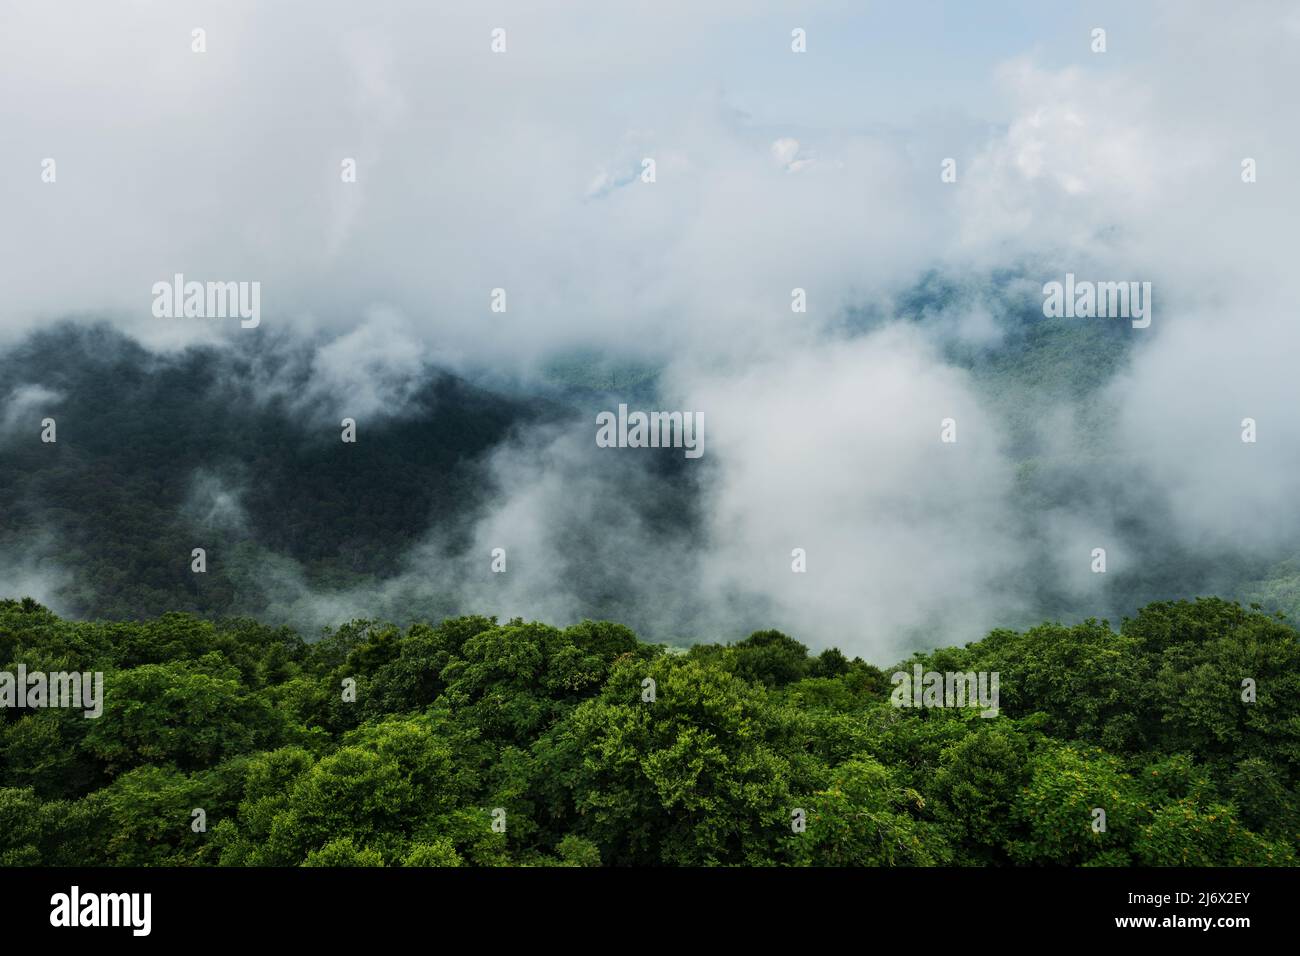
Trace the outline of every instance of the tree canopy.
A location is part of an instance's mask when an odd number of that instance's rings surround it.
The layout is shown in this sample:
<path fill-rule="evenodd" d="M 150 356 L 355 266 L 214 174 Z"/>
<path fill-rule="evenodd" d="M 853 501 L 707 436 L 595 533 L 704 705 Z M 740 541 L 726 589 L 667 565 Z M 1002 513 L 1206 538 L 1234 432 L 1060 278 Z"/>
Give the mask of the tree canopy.
<path fill-rule="evenodd" d="M 351 621 L 314 642 L 249 619 L 207 620 L 179 613 L 134 623 L 64 621 L 34 601 L 0 601 L 0 669 L 102 671 L 105 689 L 102 717 L 54 707 L 0 710 L 0 863 L 7 865 L 529 866 L 662 865 L 916 866 L 937 865 L 1292 865 L 1300 838 L 1300 635 L 1283 620 L 1220 599 L 1151 604 L 1117 629 L 1096 620 L 993 632 L 976 643 L 917 654 L 897 670 L 1000 673 L 999 714 L 984 718 L 978 708 L 893 706 L 890 673 L 832 648 L 814 654 L 791 636 L 768 629 L 731 644 L 698 644 L 682 652 L 643 642 L 619 623 L 585 621 L 569 627 L 472 615 L 402 628 L 375 621 Z"/>

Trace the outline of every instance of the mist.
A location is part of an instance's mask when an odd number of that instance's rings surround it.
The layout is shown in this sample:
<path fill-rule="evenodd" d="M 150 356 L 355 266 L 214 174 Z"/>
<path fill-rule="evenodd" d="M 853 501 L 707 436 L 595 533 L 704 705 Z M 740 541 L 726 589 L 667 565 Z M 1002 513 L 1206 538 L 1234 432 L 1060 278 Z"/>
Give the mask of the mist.
<path fill-rule="evenodd" d="M 157 449 L 111 501 L 155 500 L 178 544 L 144 559 L 180 569 L 155 589 L 201 611 L 251 613 L 313 630 L 354 617 L 487 613 L 567 624 L 585 617 L 619 619 L 656 641 L 734 640 L 767 626 L 877 662 L 1045 619 L 1131 614 L 1141 602 L 1209 593 L 1300 609 L 1278 568 L 1295 559 L 1300 507 L 1293 490 L 1300 454 L 1291 238 L 1300 191 L 1289 171 L 1300 136 L 1272 93 L 1300 81 L 1300 17 L 1285 3 L 1252 4 L 1249 16 L 1211 3 L 1097 6 L 1086 21 L 1065 13 L 1024 44 L 1008 7 L 962 62 L 935 48 L 874 89 L 846 79 L 881 35 L 927 36 L 928 13 L 767 4 L 415 4 L 137 4 L 112 10 L 86 1 L 61 18 L 36 5 L 7 5 L 0 35 L 0 253 L 6 265 L 0 328 L 0 455 L 9 483 L 0 530 L 0 595 L 31 595 L 67 614 L 128 613 L 134 570 L 111 586 L 67 565 L 69 547 L 107 568 L 121 550 L 145 550 L 157 514 L 70 520 L 46 458 L 99 489 L 143 449 Z M 595 415 L 617 406 L 702 413 L 708 423 L 706 454 L 690 462 L 668 449 L 597 449 Z M 1042 287 L 1069 272 L 1090 280 L 1152 282 L 1153 323 L 1043 317 Z M 155 318 L 148 290 L 178 273 L 197 280 L 261 282 L 262 320 Z M 207 542 L 221 586 L 188 580 L 189 540 Z M 342 458 L 340 420 L 351 417 L 376 456 L 362 465 Z M 1090 53 L 1089 29 L 1107 28 L 1109 51 Z M 44 417 L 58 419 L 58 446 L 40 444 Z M 809 53 L 790 53 L 792 28 L 808 29 Z M 490 52 L 494 27 L 507 29 L 507 53 Z M 371 516 L 368 501 L 406 501 Z"/>

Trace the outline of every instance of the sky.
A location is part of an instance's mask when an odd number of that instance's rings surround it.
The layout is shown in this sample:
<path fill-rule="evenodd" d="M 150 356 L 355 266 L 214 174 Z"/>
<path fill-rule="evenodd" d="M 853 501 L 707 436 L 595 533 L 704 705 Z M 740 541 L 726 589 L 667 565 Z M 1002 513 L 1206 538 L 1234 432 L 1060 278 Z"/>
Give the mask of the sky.
<path fill-rule="evenodd" d="M 5 216 L 0 242 L 10 269 L 6 331 L 70 311 L 110 309 L 160 346 L 186 340 L 195 330 L 152 322 L 139 289 L 180 270 L 261 280 L 276 322 L 344 327 L 375 304 L 437 314 L 419 323 L 453 359 L 479 343 L 441 325 L 479 311 L 488 289 L 514 282 L 523 327 L 508 330 L 535 350 L 605 319 L 613 307 L 647 316 L 683 306 L 672 253 L 700 258 L 691 241 L 720 243 L 764 205 L 731 195 L 758 188 L 774 192 L 770 234 L 824 219 L 832 207 L 845 237 L 894 245 L 899 231 L 934 246 L 928 227 L 946 228 L 941 210 L 881 207 L 910 184 L 916 204 L 952 203 L 932 187 L 938 158 L 967 156 L 1017 117 L 1017 88 L 1000 71 L 1019 57 L 1052 75 L 1081 67 L 1103 77 L 1150 63 L 1153 6 L 1138 21 L 1124 7 L 1020 4 L 895 4 L 633 3 L 423 4 L 69 3 L 57 15 L 45 4 L 14 2 L 0 10 L 0 115 L 6 142 L 0 168 Z M 781 174 L 767 161 L 774 143 L 792 140 L 803 170 L 820 161 L 828 179 L 800 219 L 775 186 L 744 177 Z M 602 183 L 629 181 L 648 152 L 664 167 L 654 192 L 600 191 Z M 1089 53 L 1089 16 L 1108 18 L 1112 46 L 1103 57 Z M 358 161 L 358 182 L 342 189 L 338 164 L 348 156 Z M 507 29 L 507 53 L 490 53 L 490 30 Z M 790 32 L 808 30 L 808 53 L 790 52 Z M 191 51 L 191 29 L 207 30 L 206 53 Z M 46 157 L 58 163 L 55 185 L 39 179 Z M 758 250 L 736 267 L 763 268 L 767 258 Z"/>
<path fill-rule="evenodd" d="M 764 611 L 811 643 L 846 642 L 879 657 L 920 626 L 982 628 L 1015 611 L 1014 468 L 995 417 L 935 337 L 892 322 L 861 336 L 843 332 L 849 309 L 894 313 L 899 295 L 931 269 L 974 283 L 1000 268 L 1027 272 L 1023 294 L 1065 274 L 1154 282 L 1154 320 L 1106 395 L 1134 484 L 1177 510 L 1176 535 L 1189 547 L 1282 553 L 1299 526 L 1292 478 L 1300 461 L 1293 258 L 1299 141 L 1289 90 L 1300 88 L 1300 9 L 1289 3 L 767 3 L 763 2 L 501 3 L 5 2 L 0 8 L 0 348 L 68 315 L 105 320 L 162 353 L 193 343 L 288 335 L 312 344 L 315 405 L 361 416 L 400 415 L 412 381 L 432 367 L 530 378 L 552 355 L 588 348 L 662 364 L 665 396 L 709 417 L 708 535 L 676 552 L 644 555 L 644 576 L 662 582 L 674 567 L 728 607 L 760 594 Z M 535 552 L 551 546 L 550 515 L 584 520 L 562 505 L 590 472 L 586 432 L 546 435 L 502 451 L 503 501 L 478 531 L 483 547 L 524 528 Z M 172 277 L 261 282 L 262 324 L 155 318 L 151 287 Z M 1121 563 L 1127 547 L 1102 515 L 1064 511 L 1042 525 L 1071 582 L 1079 549 L 1106 538 Z M 540 572 L 511 579 L 510 611 L 565 616 L 565 583 Z M 945 334 L 996 345 L 997 329 L 966 305 Z M 1077 407 L 1034 412 L 1068 458 Z M 930 441 L 944 415 L 956 414 L 970 440 L 944 460 Z M 10 420 L 43 383 L 0 383 Z M 1243 458 L 1238 426 L 1246 414 L 1258 418 L 1264 439 Z M 816 556 L 805 579 L 790 576 L 792 546 Z M 808 313 L 790 313 L 794 287 L 808 291 Z M 509 292 L 506 314 L 488 308 L 494 288 Z M 793 29 L 807 30 L 807 53 L 791 52 Z M 492 29 L 506 29 L 506 53 L 492 53 Z M 957 182 L 940 180 L 943 159 L 956 160 Z M 1256 160 L 1257 181 L 1241 181 L 1243 158 Z M 206 30 L 206 53 L 192 51 L 193 29 Z M 357 182 L 341 181 L 344 160 L 356 160 Z M 643 159 L 655 159 L 655 182 L 640 180 Z M 57 181 L 42 181 L 44 159 L 56 160 Z M 1106 30 L 1106 52 L 1093 52 L 1095 27 Z"/>

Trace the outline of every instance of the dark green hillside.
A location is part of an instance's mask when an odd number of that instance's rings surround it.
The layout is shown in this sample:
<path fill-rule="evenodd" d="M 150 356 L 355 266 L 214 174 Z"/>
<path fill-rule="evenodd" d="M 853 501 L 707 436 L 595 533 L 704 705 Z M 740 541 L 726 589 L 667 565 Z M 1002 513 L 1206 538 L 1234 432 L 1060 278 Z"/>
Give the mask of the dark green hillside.
<path fill-rule="evenodd" d="M 573 617 L 615 617 L 641 627 L 649 637 L 682 639 L 680 623 L 663 623 L 643 598 L 639 568 L 679 560 L 686 576 L 706 534 L 712 474 L 671 453 L 562 461 L 537 454 L 547 435 L 577 436 L 597 410 L 665 403 L 653 365 L 585 350 L 554 359 L 528 387 L 484 377 L 479 385 L 434 368 L 421 369 L 405 384 L 396 414 L 360 416 L 358 444 L 339 441 L 340 399 L 312 390 L 314 346 L 258 333 L 230 345 L 155 355 L 105 326 L 70 323 L 33 335 L 0 355 L 0 400 L 19 395 L 0 420 L 0 584 L 34 593 L 71 616 L 132 619 L 181 610 L 205 616 L 248 615 L 309 630 L 321 621 L 358 614 L 410 621 L 469 610 L 456 590 L 485 556 L 467 552 L 476 523 L 496 514 L 501 489 L 488 461 L 503 447 L 523 446 L 509 464 L 510 476 L 535 459 L 544 475 L 559 465 L 587 480 L 578 507 L 547 532 L 545 562 L 564 555 L 563 580 Z M 1214 593 L 1294 614 L 1300 607 L 1294 554 L 1191 547 L 1177 532 L 1187 523 L 1118 449 L 1105 387 L 1141 340 L 1122 322 L 1046 321 L 1024 274 L 1006 272 L 958 282 L 933 272 L 900 295 L 890 311 L 848 313 L 844 334 L 862 334 L 884 321 L 916 322 L 969 377 L 1014 467 L 1015 573 L 1008 576 L 1026 611 L 1009 626 L 1096 613 L 1118 619 L 1147 603 L 1189 593 Z M 1064 550 L 1082 548 L 1077 536 L 1095 527 L 1122 540 L 1123 568 L 1080 585 L 1061 573 Z M 996 333 L 983 340 L 964 339 L 954 324 L 974 310 L 984 310 Z M 39 422 L 48 414 L 58 419 L 59 443 L 41 444 Z M 191 574 L 189 555 L 198 546 L 209 553 L 207 574 Z M 651 547 L 644 559 L 626 560 L 635 547 Z M 629 545 L 614 528 L 638 532 Z"/>
<path fill-rule="evenodd" d="M 445 531 L 453 544 L 458 527 L 486 502 L 493 488 L 481 468 L 482 457 L 519 425 L 557 416 L 558 405 L 505 398 L 432 370 L 402 416 L 359 420 L 359 442 L 346 446 L 339 438 L 345 409 L 292 407 L 305 382 L 290 353 L 191 348 L 172 357 L 155 356 L 105 327 L 66 326 L 34 337 L 0 358 L 0 383 L 37 383 L 59 395 L 23 429 L 29 440 L 8 440 L 0 457 L 0 552 L 22 553 L 52 537 L 59 565 L 70 580 L 63 602 L 83 615 L 126 618 L 154 616 L 176 608 L 209 615 L 258 610 L 259 592 L 242 581 L 270 552 L 298 562 L 312 584 L 355 583 L 393 573 L 404 551 L 431 529 Z M 196 545 L 233 560 L 214 561 L 203 577 L 190 573 L 189 554 Z M 48 413 L 58 421 L 58 444 L 39 443 L 39 420 Z M 280 391 L 270 394 L 256 383 L 274 376 Z M 255 363 L 279 361 L 271 370 Z"/>

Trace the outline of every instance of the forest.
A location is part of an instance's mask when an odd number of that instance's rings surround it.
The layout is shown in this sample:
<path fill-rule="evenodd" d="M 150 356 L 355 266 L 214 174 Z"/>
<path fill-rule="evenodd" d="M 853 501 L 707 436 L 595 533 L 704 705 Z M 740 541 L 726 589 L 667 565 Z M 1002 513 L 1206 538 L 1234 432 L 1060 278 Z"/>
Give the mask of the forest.
<path fill-rule="evenodd" d="M 654 368 L 581 351 L 552 362 L 539 383 L 425 368 L 401 386 L 401 406 L 364 415 L 313 386 L 312 347 L 287 339 L 155 354 L 104 324 L 63 323 L 0 351 L 0 399 L 10 385 L 0 436 L 0 594 L 31 595 L 68 617 L 128 620 L 184 611 L 208 618 L 244 616 L 314 635 L 320 626 L 366 616 L 406 625 L 499 607 L 479 531 L 496 520 L 511 538 L 521 518 L 511 504 L 528 504 L 526 460 L 571 465 L 561 482 L 585 481 L 576 507 L 539 509 L 548 547 L 532 553 L 511 547 L 512 569 L 551 565 L 509 613 L 619 620 L 651 641 L 686 644 L 702 619 L 737 636 L 765 626 L 798 627 L 762 606 L 762 595 L 733 596 L 717 589 L 680 594 L 677 602 L 660 602 L 642 583 L 692 567 L 695 579 L 712 570 L 705 549 L 719 481 L 671 449 L 638 449 L 634 455 L 596 457 L 594 416 L 611 407 L 674 408 L 679 397 L 658 382 Z M 1209 593 L 1296 617 L 1300 612 L 1300 559 L 1286 534 L 1273 543 L 1206 544 L 1190 514 L 1147 487 L 1148 477 L 1112 445 L 1113 408 L 1104 392 L 1130 352 L 1121 324 L 1045 325 L 1037 300 L 1024 304 L 1006 286 L 1017 274 L 972 284 L 997 294 L 1005 336 L 995 348 L 963 345 L 944 330 L 948 315 L 981 305 L 983 293 L 929 274 L 896 304 L 899 317 L 945 345 L 947 361 L 963 370 L 1000 423 L 1013 476 L 1009 519 L 1018 548 L 994 556 L 1009 563 L 1002 592 L 989 596 L 987 621 L 948 638 L 965 643 L 991 624 L 1024 628 L 1042 620 L 1118 619 L 1153 601 Z M 1089 575 L 1086 588 L 1062 572 L 1058 525 L 1069 516 L 1106 521 L 1128 557 L 1123 573 Z M 1066 408 L 1074 422 L 1069 443 L 1043 436 L 1045 410 Z M 925 621 L 909 634 L 873 627 L 863 639 L 899 639 L 909 647 L 934 646 Z M 846 319 L 854 335 L 866 335 L 892 318 L 863 309 Z M 517 441 L 528 434 L 579 436 L 585 448 Z M 346 446 L 338 438 L 344 411 L 360 418 L 360 441 Z M 47 415 L 58 419 L 58 444 L 42 444 L 40 422 Z M 193 548 L 207 551 L 207 573 L 191 573 Z M 561 595 L 563 605 L 548 614 L 528 609 Z M 710 417 L 712 441 L 724 434 L 718 417 Z"/>
<path fill-rule="evenodd" d="M 470 615 L 404 626 L 355 619 L 310 642 L 286 626 L 177 612 L 131 622 L 64 620 L 31 598 L 0 601 L 0 670 L 103 672 L 103 713 L 92 720 L 71 707 L 0 710 L 0 863 L 9 866 L 1294 866 L 1300 833 L 1300 634 L 1281 616 L 1216 598 L 1149 604 L 1115 629 L 1104 619 L 991 632 L 975 643 L 918 653 L 897 668 L 999 674 L 998 716 L 981 716 L 977 707 L 898 707 L 891 705 L 891 672 L 831 648 L 814 655 L 792 636 L 768 629 L 731 644 L 653 645 L 618 623 L 586 621 L 567 627 Z"/>

